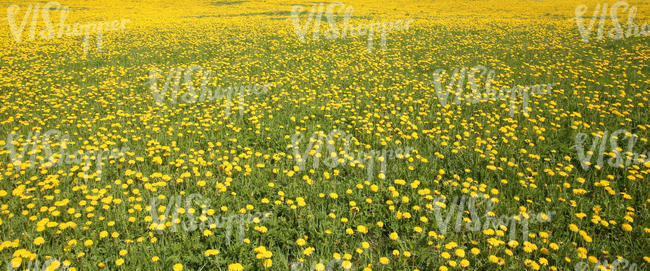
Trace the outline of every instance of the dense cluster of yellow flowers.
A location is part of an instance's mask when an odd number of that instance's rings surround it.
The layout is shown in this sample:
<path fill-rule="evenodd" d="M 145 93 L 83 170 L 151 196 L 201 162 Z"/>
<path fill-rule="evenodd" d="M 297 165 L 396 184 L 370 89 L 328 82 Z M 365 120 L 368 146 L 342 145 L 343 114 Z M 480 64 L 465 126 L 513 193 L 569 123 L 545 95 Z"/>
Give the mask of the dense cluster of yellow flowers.
<path fill-rule="evenodd" d="M 69 135 L 66 148 L 81 153 L 129 146 L 119 159 L 103 160 L 103 166 L 95 170 L 64 163 L 14 167 L 7 148 L 0 149 L 0 268 L 27 269 L 30 262 L 53 260 L 48 268 L 60 270 L 287 270 L 296 262 L 324 271 L 329 264 L 347 270 L 571 270 L 579 262 L 592 264 L 624 258 L 645 268 L 650 264 L 649 163 L 583 170 L 572 146 L 577 132 L 593 134 L 623 129 L 640 136 L 634 151 L 649 149 L 650 45 L 645 35 L 583 42 L 574 19 L 576 2 L 565 0 L 486 0 L 386 1 L 355 0 L 344 4 L 354 9 L 351 25 L 367 25 L 374 22 L 412 20 L 408 29 L 387 33 L 386 50 L 367 51 L 367 37 L 299 41 L 290 18 L 293 5 L 299 4 L 308 12 L 314 3 L 279 0 L 262 1 L 210 0 L 114 0 L 106 1 L 60 0 L 60 5 L 70 7 L 65 24 L 127 19 L 124 29 L 102 33 L 102 49 L 85 52 L 81 35 L 16 43 L 8 20 L 0 20 L 0 103 L 0 146 L 14 145 L 22 162 L 47 157 L 43 144 L 28 144 L 25 134 L 56 129 Z M 493 98 L 475 105 L 466 100 L 442 105 L 430 83 L 435 70 L 480 65 L 498 71 L 491 88 L 533 85 L 544 81 L 557 83 L 548 94 L 531 94 L 530 108 L 524 117 L 520 100 L 511 116 L 509 102 Z M 243 102 L 157 103 L 148 82 L 150 70 L 186 69 L 195 65 L 211 71 L 210 89 L 241 85 L 269 85 L 266 95 L 248 95 Z M 477 231 L 440 231 L 433 210 L 451 205 L 433 201 L 440 196 L 449 199 L 462 196 L 493 201 L 495 210 L 477 209 L 493 217 L 527 217 L 555 212 L 548 223 L 533 223 L 525 232 L 527 239 L 510 240 L 508 225 Z M 298 168 L 291 146 L 291 135 L 321 133 L 337 129 L 352 137 L 349 152 L 337 146 L 333 153 L 317 145 L 304 158 L 361 153 L 379 149 L 412 148 L 411 155 L 385 161 L 388 170 L 369 179 L 365 165 L 352 154 L 334 167 Z M 209 226 L 198 231 L 168 231 L 183 221 L 170 215 L 163 224 L 152 227 L 150 200 L 199 193 L 210 202 L 196 208 L 177 209 L 167 213 L 193 213 L 203 222 L 202 211 L 222 217 L 270 212 L 273 216 L 242 225 L 246 238 L 226 245 L 227 229 Z M 29 35 L 32 17 L 42 30 L 44 26 L 42 16 L 22 16 L 31 2 L 0 4 L 1 13 L 13 4 L 17 24 L 25 18 L 25 35 Z M 629 0 L 637 8 L 636 23 L 650 22 L 650 2 Z M 473 221 L 470 213 L 462 210 L 450 217 L 464 224 Z M 590 11 L 601 1 L 584 0 Z M 193 78 L 195 88 L 202 83 L 198 73 Z M 225 114 L 228 106 L 242 114 Z M 7 143 L 7 134 L 21 135 Z M 166 205 L 155 210 L 164 216 Z"/>

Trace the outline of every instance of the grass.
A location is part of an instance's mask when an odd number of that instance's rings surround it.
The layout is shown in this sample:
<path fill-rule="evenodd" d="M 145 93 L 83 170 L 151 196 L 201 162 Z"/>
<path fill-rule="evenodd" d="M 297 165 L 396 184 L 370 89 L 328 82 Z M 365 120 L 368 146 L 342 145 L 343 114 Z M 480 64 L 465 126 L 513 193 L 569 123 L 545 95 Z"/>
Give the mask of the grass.
<path fill-rule="evenodd" d="M 573 17 L 576 4 L 569 1 L 470 1 L 394 2 L 356 1 L 345 4 L 354 7 L 350 24 L 415 19 L 409 30 L 388 33 L 387 48 L 382 51 L 376 38 L 372 52 L 367 52 L 367 36 L 312 40 L 309 30 L 304 44 L 297 41 L 292 22 L 276 18 L 286 16 L 296 2 L 202 1 L 161 2 L 124 1 L 105 3 L 74 1 L 61 4 L 85 8 L 71 11 L 68 23 L 130 18 L 126 30 L 106 33 L 101 52 L 92 43 L 88 55 L 84 56 L 80 37 L 29 41 L 27 26 L 21 43 L 14 42 L 5 19 L 0 26 L 8 31 L 0 39 L 4 49 L 0 53 L 0 145 L 7 145 L 5 136 L 12 132 L 22 135 L 16 146 L 22 149 L 28 132 L 56 129 L 70 135 L 69 151 L 130 147 L 124 158 L 104 160 L 101 177 L 84 182 L 82 165 L 29 166 L 29 157 L 23 158 L 22 170 L 15 170 L 7 147 L 0 151 L 0 269 L 20 260 L 22 269 L 32 260 L 53 257 L 77 270 L 227 270 L 239 263 L 246 270 L 289 270 L 291 265 L 304 260 L 304 266 L 335 261 L 339 268 L 385 270 L 572 270 L 579 262 L 612 262 L 620 256 L 646 270 L 650 261 L 648 206 L 650 164 L 582 169 L 574 145 L 578 132 L 590 134 L 584 149 L 590 147 L 594 134 L 624 129 L 640 137 L 633 151 L 649 150 L 648 135 L 648 37 L 594 40 L 583 44 Z M 464 102 L 442 106 L 431 83 L 434 71 L 482 65 L 497 72 L 493 87 L 558 83 L 550 94 L 530 96 L 530 115 L 524 116 L 520 102 L 511 118 L 507 101 Z M 155 67 L 163 72 L 158 87 L 171 68 L 196 65 L 213 72 L 210 88 L 271 83 L 268 94 L 246 95 L 243 115 L 236 108 L 226 117 L 224 100 L 170 104 L 157 106 L 149 88 L 149 71 Z M 448 231 L 443 237 L 436 219 L 434 198 L 444 196 L 449 200 L 462 195 L 487 198 L 495 202 L 495 217 L 556 212 L 549 223 L 530 223 L 528 244 L 517 227 L 516 244 L 509 239 L 510 229 Z M 151 228 L 150 201 L 157 196 L 167 198 L 197 193 L 210 203 L 192 203 L 197 218 L 203 211 L 223 216 L 270 212 L 268 220 L 246 224 L 244 243 L 235 238 L 226 246 L 226 228 L 172 232 L 168 223 L 161 234 Z M 353 136 L 348 154 L 356 158 L 359 151 L 412 147 L 409 157 L 387 160 L 387 172 L 380 174 L 377 160 L 370 180 L 358 162 L 311 168 L 315 151 L 308 156 L 304 171 L 298 171 L 290 137 L 299 132 L 306 138 L 297 146 L 302 154 L 312 133 L 326 134 L 335 128 Z M 629 3 L 638 7 L 637 24 L 649 21 L 650 4 L 638 1 Z M 337 138 L 334 148 L 341 157 L 345 141 Z M 483 205 L 476 207 L 482 223 L 487 211 Z M 302 21 L 313 4 L 305 2 Z M 43 156 L 47 151 L 39 142 L 36 152 Z M 597 1 L 587 1 L 589 15 Z M 218 255 L 204 256 L 211 248 L 219 251 Z M 200 75 L 193 76 L 196 89 L 200 86 Z M 330 154 L 324 141 L 321 156 Z M 463 217 L 472 220 L 471 212 L 466 208 Z M 181 96 L 188 88 L 181 79 Z M 336 14 L 337 25 L 342 26 L 341 14 Z M 27 4 L 20 4 L 19 19 Z M 618 146 L 626 146 L 627 140 L 619 139 Z M 189 218 L 180 214 L 182 224 Z M 444 213 L 452 207 L 448 200 Z"/>

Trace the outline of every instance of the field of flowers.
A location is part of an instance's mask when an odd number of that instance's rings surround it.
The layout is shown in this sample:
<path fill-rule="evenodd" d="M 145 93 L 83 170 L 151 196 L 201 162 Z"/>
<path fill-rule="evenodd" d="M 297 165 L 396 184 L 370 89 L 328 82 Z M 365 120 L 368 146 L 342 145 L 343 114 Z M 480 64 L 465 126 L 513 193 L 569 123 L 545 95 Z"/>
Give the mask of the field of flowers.
<path fill-rule="evenodd" d="M 18 1 L 0 1 L 0 195 L 0 270 L 530 270 L 650 270 L 650 105 L 650 1 L 617 2 L 601 0 L 465 0 L 309 2 L 282 0 L 254 1 L 218 0 Z M 632 15 L 639 30 L 616 27 L 616 16 L 622 26 Z"/>

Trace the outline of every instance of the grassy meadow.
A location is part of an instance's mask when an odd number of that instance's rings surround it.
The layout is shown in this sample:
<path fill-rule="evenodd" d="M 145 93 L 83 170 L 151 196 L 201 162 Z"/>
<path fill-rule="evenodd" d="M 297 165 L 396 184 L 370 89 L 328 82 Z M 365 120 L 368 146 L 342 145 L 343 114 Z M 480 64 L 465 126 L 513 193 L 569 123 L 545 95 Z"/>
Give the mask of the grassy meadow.
<path fill-rule="evenodd" d="M 48 2 L 0 1 L 0 147 L 0 270 L 25 270 L 48 261 L 51 270 L 574 270 L 593 270 L 597 264 L 619 262 L 618 270 L 650 270 L 650 158 L 611 167 L 610 138 L 603 153 L 597 146 L 585 171 L 576 144 L 577 134 L 585 132 L 584 153 L 591 149 L 594 138 L 623 130 L 638 137 L 630 157 L 650 149 L 650 40 L 647 36 L 596 39 L 598 21 L 585 44 L 574 18 L 577 5 L 587 5 L 584 23 L 588 24 L 595 6 L 605 0 L 514 0 L 348 1 L 344 6 L 354 8 L 348 23 L 355 25 L 412 19 L 409 29 L 387 33 L 384 51 L 377 32 L 370 51 L 367 36 L 313 39 L 311 27 L 307 30 L 304 43 L 299 41 L 291 18 L 294 5 L 304 7 L 299 19 L 304 23 L 312 6 L 321 2 L 201 0 L 105 1 L 60 0 L 60 5 L 69 7 L 66 24 L 128 19 L 125 28 L 102 33 L 100 49 L 93 34 L 85 53 L 83 35 L 42 39 L 43 17 L 37 15 L 36 38 L 30 39 L 32 16 L 23 17 L 29 6 Z M 481 65 L 495 71 L 493 88 L 555 84 L 547 93 L 530 95 L 526 113 L 521 100 L 488 98 L 472 104 L 465 96 L 443 105 L 433 83 L 435 70 L 446 69 L 443 87 L 454 69 Z M 228 101 L 225 97 L 184 102 L 182 96 L 191 92 L 182 77 L 178 77 L 178 101 L 174 103 L 170 87 L 159 104 L 153 96 L 151 75 L 158 71 L 157 88 L 162 90 L 170 70 L 185 70 L 199 65 L 191 80 L 198 95 L 203 75 L 212 72 L 206 85 L 210 89 L 263 84 L 268 90 Z M 650 23 L 650 1 L 629 0 L 637 8 L 635 24 Z M 364 159 L 363 153 L 408 148 L 412 151 L 390 157 Z M 17 43 L 8 13 L 15 12 L 17 28 L 24 22 L 21 41 Z M 510 217 L 518 223 L 490 226 L 489 218 Z M 31 136 L 54 130 L 59 132 L 48 140 Z M 620 134 L 620 155 L 628 150 L 628 141 Z M 337 27 L 343 27 L 344 13 L 335 9 Z M 97 150 L 125 150 L 103 158 Z M 50 11 L 51 20 L 58 26 L 60 11 Z M 337 164 L 329 166 L 322 161 L 333 154 Z M 330 24 L 323 13 L 321 32 Z M 298 145 L 291 139 L 297 133 L 303 136 Z M 332 131 L 341 131 L 331 141 L 326 136 Z M 481 75 L 477 84 L 482 87 L 487 79 Z M 628 13 L 618 11 L 623 23 Z M 296 160 L 306 159 L 302 170 Z M 608 18 L 604 30 L 613 28 Z"/>

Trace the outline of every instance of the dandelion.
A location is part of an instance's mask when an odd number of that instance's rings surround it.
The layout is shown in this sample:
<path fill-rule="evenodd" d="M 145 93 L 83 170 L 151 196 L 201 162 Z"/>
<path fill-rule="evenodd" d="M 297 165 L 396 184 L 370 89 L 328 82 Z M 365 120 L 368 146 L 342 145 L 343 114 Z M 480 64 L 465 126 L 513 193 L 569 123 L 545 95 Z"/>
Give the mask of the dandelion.
<path fill-rule="evenodd" d="M 204 252 L 204 256 L 208 257 L 210 256 L 217 255 L 221 252 L 219 250 L 215 249 L 209 249 Z"/>
<path fill-rule="evenodd" d="M 471 252 L 473 255 L 477 255 L 480 254 L 480 249 L 476 248 L 472 248 L 471 251 Z"/>
<path fill-rule="evenodd" d="M 34 244 L 38 246 L 44 243 L 45 242 L 44 238 L 40 237 L 38 237 L 34 240 Z"/>
<path fill-rule="evenodd" d="M 229 264 L 228 267 L 228 271 L 243 271 L 244 269 L 242 265 L 238 263 L 232 263 L 234 264 Z"/>
<path fill-rule="evenodd" d="M 313 247 L 309 247 L 307 248 L 303 251 L 304 255 L 308 256 L 312 254 L 313 253 L 315 249 Z"/>
<path fill-rule="evenodd" d="M 626 224 L 624 224 L 621 226 L 623 230 L 628 232 L 632 231 L 633 228 L 632 227 L 630 224 L 624 223 Z"/>

